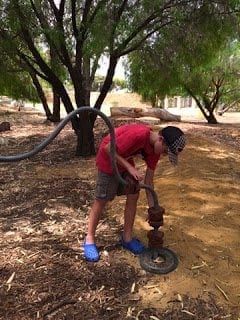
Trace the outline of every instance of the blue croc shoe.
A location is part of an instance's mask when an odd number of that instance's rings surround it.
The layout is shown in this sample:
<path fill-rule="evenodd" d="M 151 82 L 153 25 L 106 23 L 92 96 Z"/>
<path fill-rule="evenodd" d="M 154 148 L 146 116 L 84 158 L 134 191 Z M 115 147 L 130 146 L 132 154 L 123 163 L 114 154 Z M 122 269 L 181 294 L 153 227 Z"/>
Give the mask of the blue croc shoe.
<path fill-rule="evenodd" d="M 87 244 L 86 245 L 85 240 L 83 246 L 85 259 L 89 262 L 97 262 L 100 258 L 100 256 L 97 248 L 95 244 Z"/>
<path fill-rule="evenodd" d="M 132 240 L 128 242 L 126 242 L 122 239 L 121 238 L 121 243 L 122 247 L 128 250 L 134 254 L 138 254 L 142 253 L 145 249 L 145 247 L 138 239 L 134 238 L 132 238 Z"/>

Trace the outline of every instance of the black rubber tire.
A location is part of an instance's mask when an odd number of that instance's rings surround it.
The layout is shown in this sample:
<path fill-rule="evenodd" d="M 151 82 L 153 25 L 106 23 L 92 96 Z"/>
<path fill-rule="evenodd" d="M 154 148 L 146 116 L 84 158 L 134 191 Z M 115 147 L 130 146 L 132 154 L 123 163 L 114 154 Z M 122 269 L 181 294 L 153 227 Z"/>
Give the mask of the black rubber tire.
<path fill-rule="evenodd" d="M 140 257 L 140 264 L 142 268 L 146 271 L 153 273 L 160 274 L 166 274 L 176 269 L 178 265 L 179 262 L 177 257 L 175 253 L 169 249 L 167 248 L 149 248 L 144 251 L 144 252 L 140 254 L 139 259 Z M 155 261 L 159 257 L 163 259 L 164 261 L 159 262 Z"/>

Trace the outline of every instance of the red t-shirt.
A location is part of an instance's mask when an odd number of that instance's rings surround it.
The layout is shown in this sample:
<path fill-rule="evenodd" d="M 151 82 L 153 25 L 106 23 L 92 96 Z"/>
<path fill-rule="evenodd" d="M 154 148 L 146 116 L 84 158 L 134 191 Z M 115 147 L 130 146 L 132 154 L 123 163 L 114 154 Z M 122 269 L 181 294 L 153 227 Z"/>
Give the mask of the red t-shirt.
<path fill-rule="evenodd" d="M 127 124 L 119 127 L 115 129 L 115 135 L 116 149 L 117 153 L 133 165 L 134 165 L 133 157 L 137 155 L 141 155 L 143 160 L 145 161 L 148 168 L 155 170 L 158 161 L 160 156 L 154 153 L 154 148 L 150 144 L 150 140 L 149 138 L 151 129 L 147 126 L 140 124 Z M 113 174 L 111 161 L 110 156 L 103 148 L 110 142 L 110 133 L 102 140 L 96 158 L 96 165 L 98 169 L 104 172 L 109 174 Z M 123 166 L 118 165 L 119 172 L 127 171 Z"/>

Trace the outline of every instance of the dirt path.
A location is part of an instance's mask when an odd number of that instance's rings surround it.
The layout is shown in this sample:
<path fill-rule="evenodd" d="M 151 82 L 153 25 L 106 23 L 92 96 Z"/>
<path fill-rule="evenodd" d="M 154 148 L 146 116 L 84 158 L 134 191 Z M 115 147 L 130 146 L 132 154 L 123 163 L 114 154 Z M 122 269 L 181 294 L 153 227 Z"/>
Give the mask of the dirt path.
<path fill-rule="evenodd" d="M 224 319 L 237 320 L 240 316 L 240 257 L 239 253 L 240 241 L 239 221 L 240 191 L 240 142 L 239 124 L 211 126 L 199 123 L 179 123 L 179 127 L 187 132 L 188 143 L 177 168 L 173 169 L 166 159 L 162 159 L 156 173 L 155 182 L 155 189 L 159 196 L 159 201 L 166 211 L 163 229 L 165 233 L 164 244 L 176 252 L 180 260 L 179 267 L 172 273 L 162 276 L 146 273 L 140 268 L 138 258 L 120 249 L 118 242 L 122 227 L 123 198 L 117 198 L 108 207 L 98 229 L 98 241 L 101 251 L 101 261 L 96 264 L 86 263 L 82 256 L 81 245 L 84 234 L 88 210 L 93 198 L 95 171 L 94 159 L 76 159 L 74 153 L 76 139 L 69 125 L 48 148 L 31 159 L 20 162 L 0 165 L 0 250 L 1 254 L 0 269 L 0 319 L 81 319 L 85 320 L 136 319 L 165 319 Z M 0 121 L 11 121 L 11 132 L 0 133 L 0 155 L 16 154 L 28 150 L 40 142 L 53 130 L 54 126 L 45 123 L 43 115 L 32 112 L 19 113 L 10 108 L 0 108 Z M 147 209 L 144 194 L 142 190 L 135 227 L 136 235 L 147 244 L 145 235 L 149 229 L 145 219 Z M 102 126 L 100 122 L 95 131 L 98 142 L 101 135 Z"/>

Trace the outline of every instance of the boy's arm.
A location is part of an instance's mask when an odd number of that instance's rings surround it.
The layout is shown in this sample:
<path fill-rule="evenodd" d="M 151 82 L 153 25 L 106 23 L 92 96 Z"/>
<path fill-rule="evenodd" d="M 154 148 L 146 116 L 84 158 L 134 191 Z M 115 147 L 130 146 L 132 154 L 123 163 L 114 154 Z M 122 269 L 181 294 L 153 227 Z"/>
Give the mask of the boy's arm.
<path fill-rule="evenodd" d="M 147 168 L 146 171 L 144 182 L 146 185 L 150 185 L 153 189 L 154 187 L 153 181 L 154 175 L 154 170 L 153 170 L 149 168 Z M 146 189 L 146 194 L 149 207 L 149 208 L 154 206 L 154 200 L 152 196 L 151 192 Z"/>
<path fill-rule="evenodd" d="M 142 173 L 129 163 L 126 159 L 121 156 L 116 152 L 115 155 L 117 163 L 119 164 L 127 170 L 136 180 L 141 181 L 143 177 L 142 178 Z M 105 150 L 110 157 L 110 144 L 108 144 L 105 146 Z"/>

